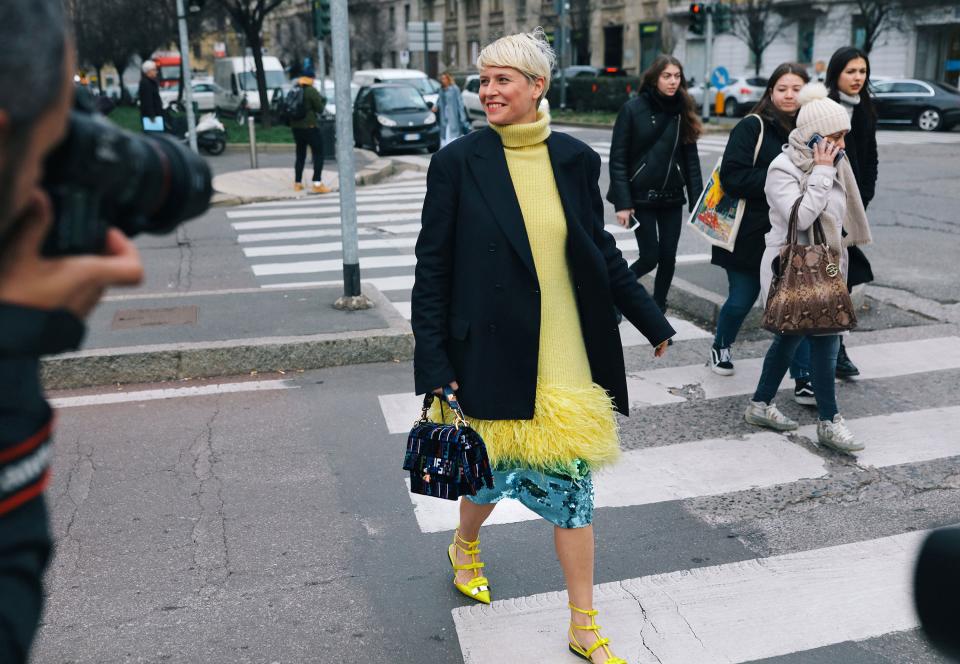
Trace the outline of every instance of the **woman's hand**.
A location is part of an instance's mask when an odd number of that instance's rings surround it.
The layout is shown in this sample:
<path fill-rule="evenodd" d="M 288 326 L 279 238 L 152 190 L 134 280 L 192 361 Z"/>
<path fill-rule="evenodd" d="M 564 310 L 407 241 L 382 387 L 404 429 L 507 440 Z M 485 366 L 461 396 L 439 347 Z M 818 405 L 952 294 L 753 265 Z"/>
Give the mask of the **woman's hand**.
<path fill-rule="evenodd" d="M 622 227 L 627 228 L 629 227 L 631 221 L 631 217 L 634 213 L 634 209 L 630 208 L 631 209 L 618 210 L 616 213 L 616 217 L 618 222 Z"/>
<path fill-rule="evenodd" d="M 663 357 L 666 353 L 669 346 L 669 339 L 663 341 L 655 347 L 654 354 L 656 358 Z"/>
<path fill-rule="evenodd" d="M 459 389 L 458 384 L 455 380 L 448 385 L 455 393 Z M 443 396 L 443 387 L 439 387 L 435 389 L 434 388 L 433 393 L 439 396 Z"/>
<path fill-rule="evenodd" d="M 824 139 L 818 142 L 813 148 L 813 157 L 815 165 L 833 166 L 839 147 L 839 146 Z"/>

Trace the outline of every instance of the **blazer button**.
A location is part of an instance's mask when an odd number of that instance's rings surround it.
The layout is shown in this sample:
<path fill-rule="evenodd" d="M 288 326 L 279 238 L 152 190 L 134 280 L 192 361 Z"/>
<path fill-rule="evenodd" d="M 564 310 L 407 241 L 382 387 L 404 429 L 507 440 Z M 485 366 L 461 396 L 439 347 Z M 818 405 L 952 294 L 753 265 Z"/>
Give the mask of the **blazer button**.
<path fill-rule="evenodd" d="M 489 243 L 488 247 L 488 251 L 491 253 L 495 252 L 497 247 L 495 243 Z"/>
<path fill-rule="evenodd" d="M 496 325 L 492 324 L 490 325 L 489 325 L 488 329 L 491 334 L 495 334 L 496 332 Z"/>
<path fill-rule="evenodd" d="M 533 291 L 534 294 L 540 294 L 540 289 L 538 288 L 534 288 Z"/>
<path fill-rule="evenodd" d="M 503 288 L 502 284 L 498 283 L 496 284 L 495 285 L 495 290 L 502 291 L 503 289 Z"/>

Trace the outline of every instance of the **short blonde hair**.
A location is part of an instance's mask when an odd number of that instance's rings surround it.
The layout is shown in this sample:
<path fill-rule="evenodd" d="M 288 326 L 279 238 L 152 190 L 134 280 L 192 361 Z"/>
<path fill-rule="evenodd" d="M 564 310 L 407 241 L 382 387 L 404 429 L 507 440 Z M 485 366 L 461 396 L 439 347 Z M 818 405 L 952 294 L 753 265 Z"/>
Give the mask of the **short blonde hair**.
<path fill-rule="evenodd" d="M 556 56 L 541 26 L 528 33 L 521 33 L 505 36 L 484 47 L 477 58 L 476 67 L 480 70 L 489 67 L 506 67 L 518 70 L 533 84 L 537 78 L 543 78 L 544 84 L 543 93 L 537 101 L 538 106 L 549 90 L 552 69 L 556 61 Z"/>

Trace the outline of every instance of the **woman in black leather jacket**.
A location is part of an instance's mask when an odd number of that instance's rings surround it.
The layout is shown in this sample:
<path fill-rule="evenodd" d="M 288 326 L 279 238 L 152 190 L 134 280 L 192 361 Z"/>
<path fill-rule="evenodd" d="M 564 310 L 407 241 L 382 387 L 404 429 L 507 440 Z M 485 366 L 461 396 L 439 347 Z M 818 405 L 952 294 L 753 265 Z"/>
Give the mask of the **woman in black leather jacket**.
<path fill-rule="evenodd" d="M 640 94 L 622 107 L 614 126 L 610 154 L 610 185 L 606 198 L 616 207 L 618 223 L 630 228 L 632 215 L 638 223 L 635 229 L 640 255 L 631 268 L 638 278 L 657 267 L 653 297 L 662 311 L 666 311 L 666 300 L 675 269 L 676 255 L 682 224 L 682 206 L 688 199 L 690 208 L 695 204 L 703 188 L 702 178 L 696 142 L 703 129 L 693 101 L 686 91 L 687 86 L 681 63 L 672 56 L 661 54 L 643 74 Z"/>

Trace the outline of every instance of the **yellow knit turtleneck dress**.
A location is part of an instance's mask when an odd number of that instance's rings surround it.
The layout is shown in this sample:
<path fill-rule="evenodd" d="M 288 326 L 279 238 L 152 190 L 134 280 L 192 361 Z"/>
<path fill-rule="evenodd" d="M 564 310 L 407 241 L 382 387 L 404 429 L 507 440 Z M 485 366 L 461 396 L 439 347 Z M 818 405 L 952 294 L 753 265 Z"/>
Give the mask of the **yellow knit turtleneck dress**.
<path fill-rule="evenodd" d="M 469 420 L 485 441 L 492 464 L 497 468 L 527 468 L 576 477 L 616 459 L 619 452 L 618 432 L 612 401 L 604 389 L 593 382 L 583 337 L 566 250 L 567 224 L 545 141 L 550 133 L 549 116 L 540 112 L 535 123 L 499 126 L 491 125 L 501 138 L 509 171 L 522 214 L 536 269 L 541 297 L 537 390 L 532 420 Z"/>

